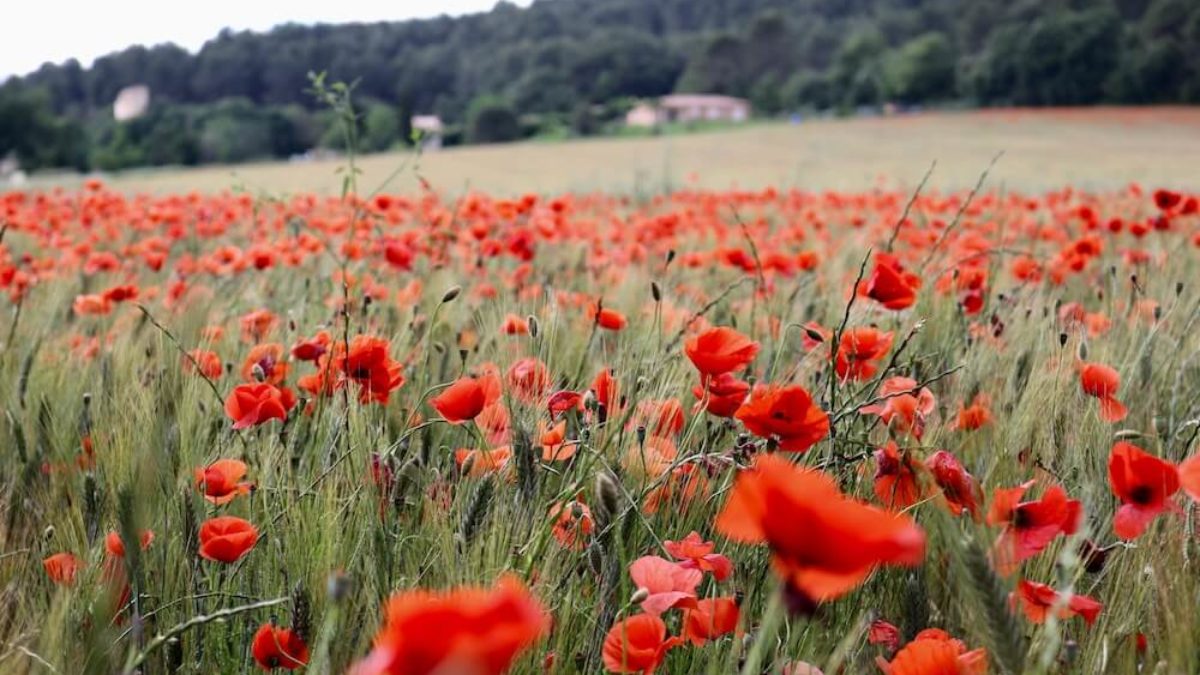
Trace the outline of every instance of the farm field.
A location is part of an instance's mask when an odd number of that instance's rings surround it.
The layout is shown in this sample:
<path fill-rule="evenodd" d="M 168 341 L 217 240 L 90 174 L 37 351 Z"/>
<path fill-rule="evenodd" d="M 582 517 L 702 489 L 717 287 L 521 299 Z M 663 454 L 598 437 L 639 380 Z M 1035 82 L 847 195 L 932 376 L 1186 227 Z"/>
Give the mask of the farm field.
<path fill-rule="evenodd" d="M 1195 171 L 1194 158 L 1200 154 L 1200 108 L 1102 108 L 930 113 L 894 118 L 816 119 L 796 125 L 777 123 L 751 125 L 747 128 L 660 137 L 601 139 L 450 148 L 423 156 L 418 164 L 420 175 L 445 192 L 458 194 L 471 189 L 507 198 L 525 193 L 604 190 L 628 193 L 649 193 L 688 186 L 712 189 L 779 187 L 783 188 L 861 190 L 883 185 L 912 188 L 933 160 L 939 162 L 929 186 L 945 189 L 968 189 L 992 155 L 1006 153 L 993 175 L 992 185 L 1029 191 L 1070 183 L 1078 187 L 1100 189 L 1120 187 L 1129 181 L 1185 188 Z M 147 190 L 162 194 L 199 190 L 209 192 L 237 186 L 253 194 L 336 193 L 342 186 L 335 171 L 343 159 L 298 163 L 276 162 L 223 167 L 132 171 L 112 177 L 111 186 L 126 191 Z M 399 168 L 412 169 L 411 154 L 391 153 L 361 157 L 362 186 L 378 187 Z M 418 188 L 412 170 L 405 170 L 389 187 L 406 191 Z"/>
<path fill-rule="evenodd" d="M 467 149 L 431 154 L 384 192 L 367 196 L 397 158 L 364 157 L 361 196 L 339 196 L 331 164 L 239 166 L 248 193 L 231 193 L 227 170 L 165 171 L 0 195 L 0 410 L 0 673 L 230 673 L 285 669 L 316 673 L 470 675 L 509 673 L 828 674 L 1198 672 L 1200 544 L 1195 532 L 1200 486 L 1200 194 L 1194 181 L 1200 116 L 1191 110 L 960 114 L 756 128 L 716 135 Z M 933 158 L 939 164 L 922 191 L 915 188 Z M 660 182 L 665 155 L 677 189 Z"/>

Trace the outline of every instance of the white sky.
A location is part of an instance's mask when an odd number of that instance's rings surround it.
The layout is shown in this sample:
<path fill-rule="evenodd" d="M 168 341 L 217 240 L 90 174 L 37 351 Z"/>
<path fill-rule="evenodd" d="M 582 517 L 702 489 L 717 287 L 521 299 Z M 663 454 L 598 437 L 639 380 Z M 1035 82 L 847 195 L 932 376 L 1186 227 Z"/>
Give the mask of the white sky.
<path fill-rule="evenodd" d="M 498 0 L 8 0 L 0 27 L 0 78 L 29 73 L 48 61 L 58 63 L 74 57 L 86 67 L 99 56 L 136 44 L 150 45 L 171 41 L 193 52 L 225 27 L 263 31 L 282 23 L 336 23 L 391 20 L 463 14 L 490 10 Z M 531 0 L 514 0 L 516 5 L 527 6 Z"/>

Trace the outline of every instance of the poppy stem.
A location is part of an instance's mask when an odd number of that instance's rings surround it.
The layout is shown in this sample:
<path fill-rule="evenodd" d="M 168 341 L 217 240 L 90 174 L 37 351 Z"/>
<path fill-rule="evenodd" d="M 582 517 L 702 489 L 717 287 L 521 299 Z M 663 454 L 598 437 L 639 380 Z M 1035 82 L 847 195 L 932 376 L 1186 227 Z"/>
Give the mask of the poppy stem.
<path fill-rule="evenodd" d="M 255 610 L 282 604 L 291 601 L 290 595 L 249 604 L 219 610 L 209 614 L 195 616 L 154 637 L 143 650 L 131 656 L 122 672 L 131 675 L 148 657 L 151 653 L 165 644 L 172 638 L 181 634 L 195 627 Z"/>
<path fill-rule="evenodd" d="M 774 642 L 785 613 L 783 589 L 777 585 L 774 590 L 769 604 L 760 623 L 757 634 L 741 671 L 741 675 L 757 675 L 763 671 L 762 666 L 769 642 Z"/>
<path fill-rule="evenodd" d="M 196 373 L 200 375 L 207 384 L 219 401 L 222 407 L 224 407 L 225 402 L 223 397 L 213 380 L 208 376 L 195 358 L 185 349 L 179 341 L 169 330 L 159 323 L 144 305 L 138 303 L 136 306 L 154 326 L 174 344 L 177 349 L 191 364 L 194 368 Z"/>

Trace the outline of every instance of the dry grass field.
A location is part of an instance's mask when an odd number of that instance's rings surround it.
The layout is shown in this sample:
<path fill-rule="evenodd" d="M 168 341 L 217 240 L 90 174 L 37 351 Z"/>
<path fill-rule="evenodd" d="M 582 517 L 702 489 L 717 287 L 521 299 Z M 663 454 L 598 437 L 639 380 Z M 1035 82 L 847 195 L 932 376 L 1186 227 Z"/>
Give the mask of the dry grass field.
<path fill-rule="evenodd" d="M 992 175 L 992 185 L 1029 191 L 1069 183 L 1084 189 L 1115 188 L 1133 180 L 1148 184 L 1184 186 L 1195 173 L 1195 158 L 1200 156 L 1200 108 L 1098 108 L 1071 110 L 1008 110 L 923 114 L 891 118 L 823 119 L 794 123 L 757 124 L 743 129 L 656 137 L 547 142 L 453 148 L 426 155 L 419 160 L 419 174 L 442 190 L 455 193 L 470 189 L 497 195 L 575 191 L 659 191 L 693 184 L 708 189 L 767 186 L 851 190 L 917 182 L 934 159 L 939 163 L 930 184 L 943 190 L 969 187 L 994 154 L 1005 152 Z M 244 187 L 254 193 L 335 192 L 341 187 L 336 170 L 342 159 L 301 163 L 276 162 L 176 170 L 132 171 L 112 177 L 110 183 L 121 190 L 167 193 Z M 412 157 L 403 153 L 384 153 L 361 158 L 362 186 L 376 186 Z M 414 173 L 405 170 L 389 189 L 404 191 L 416 188 Z"/>

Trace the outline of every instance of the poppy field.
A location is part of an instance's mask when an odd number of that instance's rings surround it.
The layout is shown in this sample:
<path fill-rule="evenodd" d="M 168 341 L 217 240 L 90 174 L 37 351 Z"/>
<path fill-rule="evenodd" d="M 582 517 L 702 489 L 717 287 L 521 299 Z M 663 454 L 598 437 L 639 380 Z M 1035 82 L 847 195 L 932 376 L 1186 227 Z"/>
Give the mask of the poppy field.
<path fill-rule="evenodd" d="M 1100 192 L 1068 187 L 1032 192 L 993 188 L 982 178 L 973 190 L 682 190 L 642 197 L 583 192 L 503 198 L 480 192 L 448 195 L 427 184 L 414 193 L 266 198 L 234 193 L 131 195 L 94 180 L 79 188 L 0 194 L 0 408 L 0 671 L 20 673 L 233 673 L 272 670 L 365 674 L 633 673 L 696 674 L 1192 673 L 1200 669 L 1200 541 L 1196 534 L 1200 485 L 1200 195 L 1138 183 Z"/>

